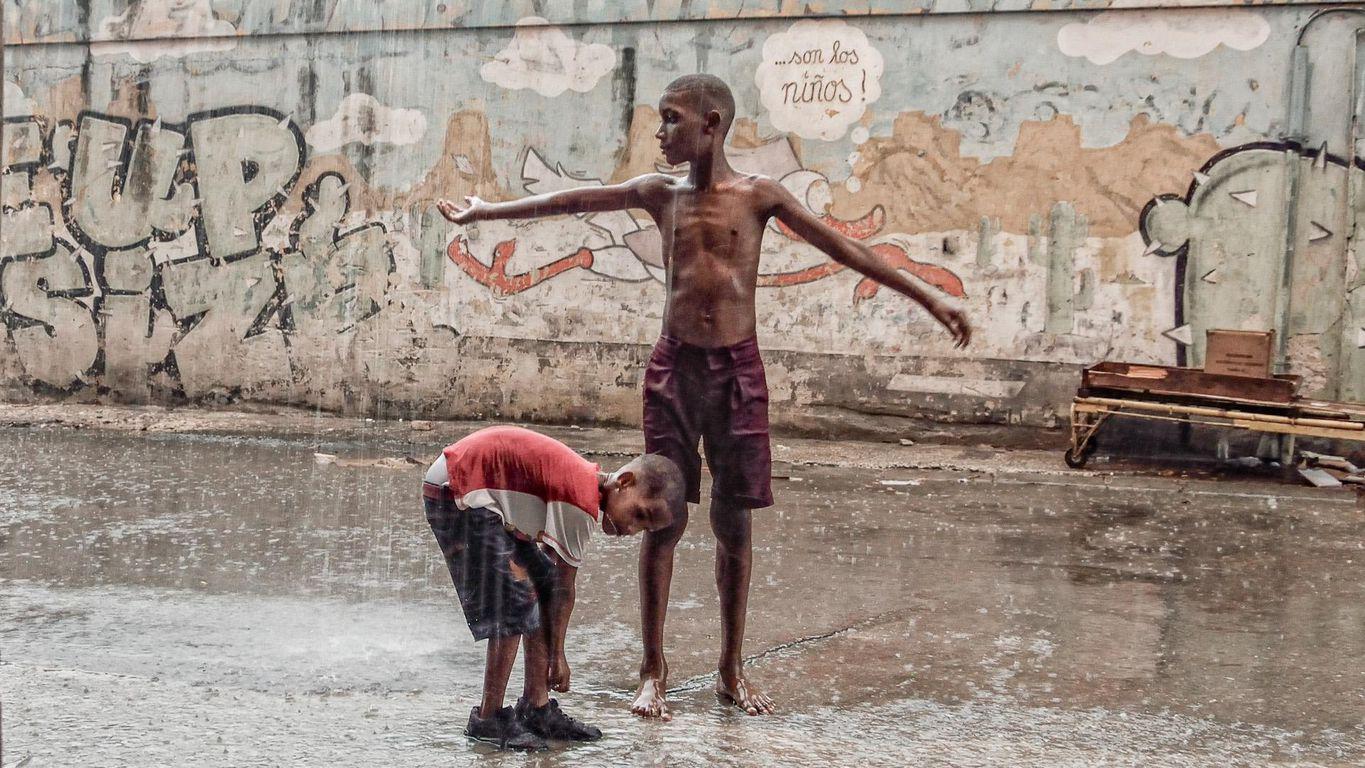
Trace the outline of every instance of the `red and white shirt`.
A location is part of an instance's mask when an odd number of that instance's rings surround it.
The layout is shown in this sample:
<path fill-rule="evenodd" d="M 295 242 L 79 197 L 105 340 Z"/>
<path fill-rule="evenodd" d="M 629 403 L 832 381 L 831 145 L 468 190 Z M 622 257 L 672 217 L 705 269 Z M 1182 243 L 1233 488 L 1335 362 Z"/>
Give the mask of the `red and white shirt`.
<path fill-rule="evenodd" d="M 507 526 L 524 537 L 541 542 L 554 549 L 570 566 L 580 567 L 592 531 L 600 521 L 599 466 L 589 462 L 563 444 L 547 436 L 520 427 L 501 426 L 482 429 L 445 448 L 442 455 L 428 469 L 424 482 L 449 487 L 459 509 L 486 508 L 500 515 Z"/>

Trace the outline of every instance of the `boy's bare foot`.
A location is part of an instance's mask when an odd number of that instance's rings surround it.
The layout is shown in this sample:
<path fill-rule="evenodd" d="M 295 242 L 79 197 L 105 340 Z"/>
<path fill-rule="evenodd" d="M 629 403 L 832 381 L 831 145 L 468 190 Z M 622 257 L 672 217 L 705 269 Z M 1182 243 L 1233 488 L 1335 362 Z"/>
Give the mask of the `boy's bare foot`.
<path fill-rule="evenodd" d="M 760 691 L 741 674 L 729 679 L 729 675 L 721 675 L 716 684 L 715 691 L 723 703 L 732 704 L 744 710 L 748 715 L 773 714 L 774 710 L 774 704 L 770 697 Z"/>
<path fill-rule="evenodd" d="M 648 678 L 643 680 L 636 698 L 631 706 L 631 713 L 648 718 L 658 718 L 664 721 L 670 721 L 671 717 L 666 700 L 666 693 L 661 681 L 655 678 Z"/>

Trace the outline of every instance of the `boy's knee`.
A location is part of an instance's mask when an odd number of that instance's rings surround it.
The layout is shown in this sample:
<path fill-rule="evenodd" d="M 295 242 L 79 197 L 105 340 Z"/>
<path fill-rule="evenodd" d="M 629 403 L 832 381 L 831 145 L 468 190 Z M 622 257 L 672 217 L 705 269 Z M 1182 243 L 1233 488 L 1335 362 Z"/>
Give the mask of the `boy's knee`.
<path fill-rule="evenodd" d="M 748 546 L 751 535 L 751 512 L 746 508 L 726 504 L 714 499 L 711 506 L 710 521 L 713 533 L 720 543 L 727 546 Z"/>
<path fill-rule="evenodd" d="M 715 533 L 718 545 L 721 551 L 730 557 L 746 557 L 750 555 L 752 548 L 751 537 L 747 531 L 723 530 L 717 529 Z"/>

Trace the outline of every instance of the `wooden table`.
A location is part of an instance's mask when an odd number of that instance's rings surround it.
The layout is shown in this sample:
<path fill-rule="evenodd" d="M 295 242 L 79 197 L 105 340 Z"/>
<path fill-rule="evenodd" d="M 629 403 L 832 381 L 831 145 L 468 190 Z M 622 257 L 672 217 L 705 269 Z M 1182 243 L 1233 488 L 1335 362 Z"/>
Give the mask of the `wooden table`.
<path fill-rule="evenodd" d="M 1084 388 L 1072 402 L 1070 445 L 1064 457 L 1069 467 L 1083 467 L 1094 450 L 1094 438 L 1100 427 L 1113 418 L 1162 420 L 1289 436 L 1282 446 L 1283 464 L 1291 463 L 1294 455 L 1294 439 L 1299 436 L 1365 442 L 1365 404 L 1299 399 L 1284 403 L 1223 397 L 1201 397 L 1197 395 L 1163 396 L 1149 393 L 1097 392 Z"/>

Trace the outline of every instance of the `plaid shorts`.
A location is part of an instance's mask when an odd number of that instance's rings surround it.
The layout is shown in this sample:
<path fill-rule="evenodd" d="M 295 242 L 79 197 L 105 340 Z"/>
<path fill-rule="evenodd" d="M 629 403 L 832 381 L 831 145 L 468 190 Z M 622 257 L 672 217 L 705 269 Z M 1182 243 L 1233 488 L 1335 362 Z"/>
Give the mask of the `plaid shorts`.
<path fill-rule="evenodd" d="M 541 626 L 536 591 L 553 588 L 554 564 L 536 543 L 517 537 L 505 527 L 502 517 L 494 511 L 482 508 L 460 509 L 451 501 L 424 497 L 426 517 L 444 557 L 470 630 L 475 640 L 522 635 L 535 630 Z"/>

